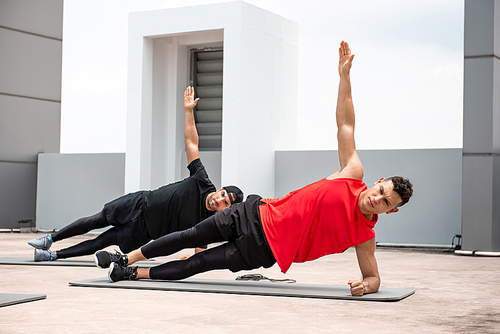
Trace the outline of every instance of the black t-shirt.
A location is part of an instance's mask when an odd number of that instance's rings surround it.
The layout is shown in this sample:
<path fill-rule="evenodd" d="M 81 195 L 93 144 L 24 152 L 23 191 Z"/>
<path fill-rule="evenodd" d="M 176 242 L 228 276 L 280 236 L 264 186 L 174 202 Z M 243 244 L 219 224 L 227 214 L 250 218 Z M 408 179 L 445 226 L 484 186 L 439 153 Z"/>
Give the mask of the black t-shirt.
<path fill-rule="evenodd" d="M 194 226 L 198 223 L 214 214 L 215 212 L 207 210 L 205 202 L 207 194 L 217 191 L 215 187 L 210 180 L 204 166 L 199 158 L 192 161 L 188 166 L 190 172 L 190 176 L 183 180 L 163 186 L 155 190 L 143 192 L 143 206 L 142 210 L 150 238 L 156 239 L 171 232 L 184 230 Z"/>

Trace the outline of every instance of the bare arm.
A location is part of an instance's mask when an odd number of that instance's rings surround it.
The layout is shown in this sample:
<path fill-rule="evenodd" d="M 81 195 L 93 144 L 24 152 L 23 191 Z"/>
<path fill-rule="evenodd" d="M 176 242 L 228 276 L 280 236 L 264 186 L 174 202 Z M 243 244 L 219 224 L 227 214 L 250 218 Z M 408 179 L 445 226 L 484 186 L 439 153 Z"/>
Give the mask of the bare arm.
<path fill-rule="evenodd" d="M 375 256 L 375 250 L 376 246 L 375 237 L 366 242 L 356 246 L 355 248 L 359 266 L 363 277 L 363 281 L 351 280 L 347 283 L 351 286 L 351 294 L 354 296 L 360 296 L 367 293 L 373 293 L 378 291 L 380 284 L 380 276 L 378 270 L 377 262 Z"/>
<path fill-rule="evenodd" d="M 339 72 L 340 78 L 337 105 L 336 114 L 339 162 L 341 169 L 328 177 L 330 179 L 340 177 L 347 177 L 359 179 L 363 179 L 363 169 L 359 158 L 356 151 L 354 135 L 355 121 L 355 115 L 351 91 L 350 70 L 354 56 L 351 51 L 347 42 L 342 41 L 339 50 Z"/>
<path fill-rule="evenodd" d="M 197 103 L 200 98 L 194 99 L 194 88 L 189 86 L 184 93 L 185 124 L 184 132 L 186 152 L 188 164 L 199 157 L 198 141 L 199 141 L 195 123 L 194 114 L 193 110 Z"/>

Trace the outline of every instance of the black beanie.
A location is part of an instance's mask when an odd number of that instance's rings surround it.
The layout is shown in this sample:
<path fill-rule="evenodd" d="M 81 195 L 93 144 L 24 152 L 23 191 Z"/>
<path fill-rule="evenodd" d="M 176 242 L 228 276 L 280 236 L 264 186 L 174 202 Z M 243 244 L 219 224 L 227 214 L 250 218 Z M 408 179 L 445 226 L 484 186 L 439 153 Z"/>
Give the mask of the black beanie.
<path fill-rule="evenodd" d="M 234 199 L 233 201 L 233 196 L 229 196 L 231 203 L 231 204 L 238 203 L 242 202 L 243 200 L 244 195 L 243 193 L 238 187 L 234 186 L 224 186 L 226 187 L 222 187 L 229 193 L 227 194 L 233 193 L 234 195 Z"/>

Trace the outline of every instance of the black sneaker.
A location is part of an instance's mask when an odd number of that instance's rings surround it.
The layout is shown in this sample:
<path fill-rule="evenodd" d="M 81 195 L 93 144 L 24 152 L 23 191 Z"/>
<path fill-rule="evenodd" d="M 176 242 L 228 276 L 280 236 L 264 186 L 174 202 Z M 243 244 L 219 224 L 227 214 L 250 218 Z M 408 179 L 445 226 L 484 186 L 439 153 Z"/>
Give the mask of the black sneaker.
<path fill-rule="evenodd" d="M 112 263 L 108 271 L 108 277 L 111 282 L 116 282 L 122 280 L 134 280 L 137 276 L 137 267 L 129 267 L 121 266 L 120 264 L 116 263 Z"/>
<path fill-rule="evenodd" d="M 113 263 L 117 263 L 121 265 L 122 266 L 126 266 L 128 262 L 128 256 L 121 253 L 115 250 L 114 254 L 109 252 L 100 250 L 101 251 L 97 251 L 94 255 L 94 260 L 97 267 L 102 268 L 109 268 L 112 262 Z"/>

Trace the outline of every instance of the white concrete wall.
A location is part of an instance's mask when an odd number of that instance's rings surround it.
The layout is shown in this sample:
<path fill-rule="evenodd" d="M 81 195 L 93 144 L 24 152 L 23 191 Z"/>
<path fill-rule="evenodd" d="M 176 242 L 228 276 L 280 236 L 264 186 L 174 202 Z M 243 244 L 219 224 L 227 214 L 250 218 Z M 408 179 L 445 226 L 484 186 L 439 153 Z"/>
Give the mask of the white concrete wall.
<path fill-rule="evenodd" d="M 188 47 L 219 45 L 224 46 L 223 135 L 220 178 L 222 184 L 237 184 L 249 192 L 274 194 L 274 152 L 276 148 L 294 147 L 296 134 L 297 50 L 298 27 L 295 23 L 278 16 L 242 2 L 219 4 L 135 13 L 130 14 L 129 27 L 129 57 L 127 123 L 127 151 L 125 188 L 127 192 L 143 188 L 152 188 L 177 180 L 185 166 L 181 165 L 183 146 L 182 126 L 184 121 L 182 94 L 188 83 Z M 259 175 L 258 179 L 249 181 L 247 175 Z"/>
<path fill-rule="evenodd" d="M 43 230 L 60 229 L 79 218 L 92 215 L 102 210 L 104 204 L 124 194 L 124 183 L 125 153 L 109 153 L 107 154 L 40 154 L 38 158 L 36 225 Z"/>
<path fill-rule="evenodd" d="M 16 222 L 22 219 L 35 219 L 36 195 L 36 172 L 37 154 L 41 152 L 59 152 L 60 139 L 61 79 L 62 51 L 62 26 L 63 0 L 1 0 L 0 5 L 0 198 L 0 228 L 17 228 L 21 226 Z"/>

